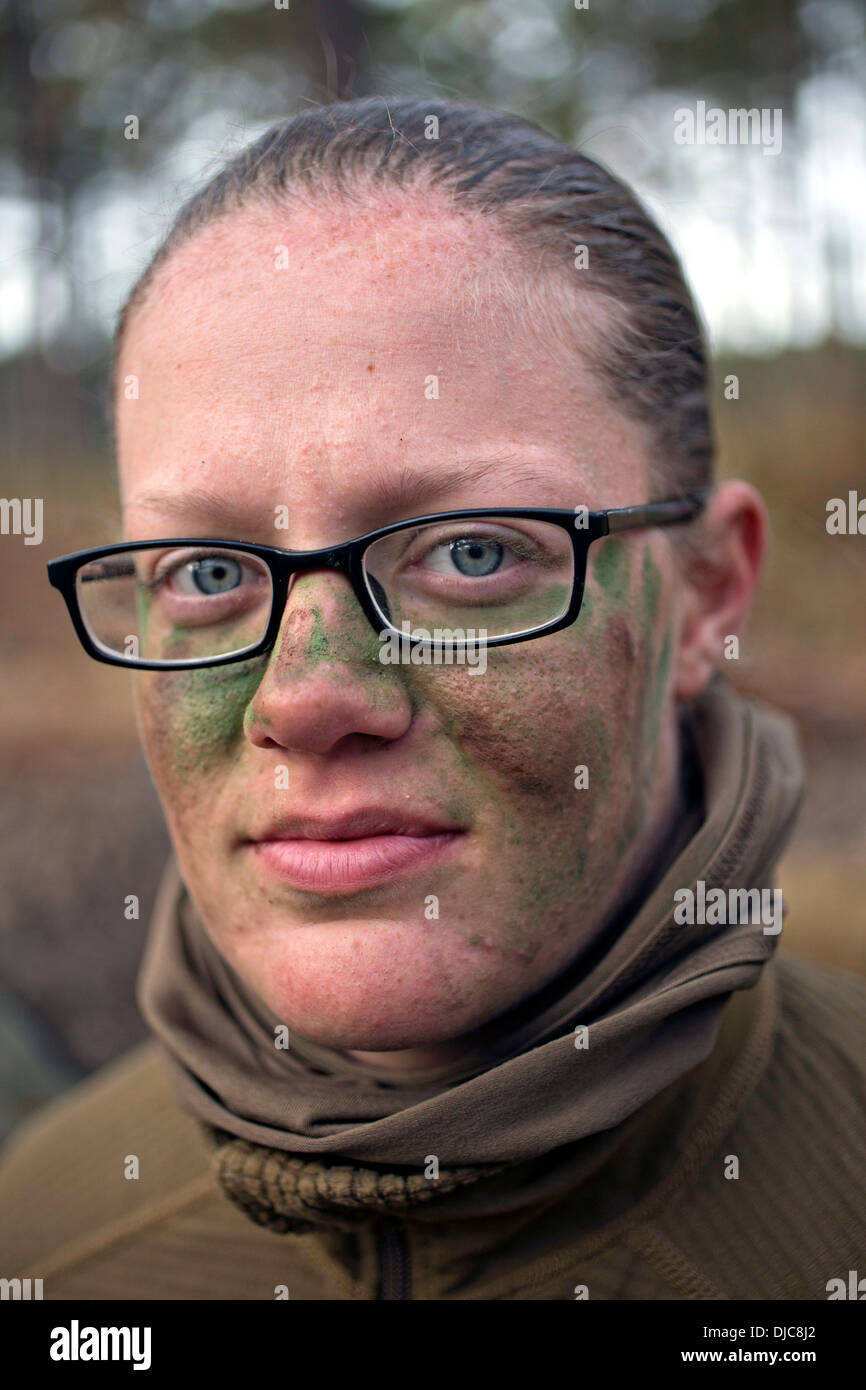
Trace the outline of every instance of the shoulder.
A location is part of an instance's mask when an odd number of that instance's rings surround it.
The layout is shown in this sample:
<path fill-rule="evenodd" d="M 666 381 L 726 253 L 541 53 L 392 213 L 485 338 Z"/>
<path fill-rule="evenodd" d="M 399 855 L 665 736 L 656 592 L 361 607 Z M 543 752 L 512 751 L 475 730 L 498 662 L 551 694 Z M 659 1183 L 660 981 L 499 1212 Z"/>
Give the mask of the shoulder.
<path fill-rule="evenodd" d="M 792 956 L 780 956 L 773 966 L 777 990 L 776 1027 L 766 1068 L 740 1116 L 738 1130 L 744 1134 L 765 1133 L 780 1151 L 784 1140 L 791 1152 L 813 1155 L 814 1173 L 828 1161 L 833 1169 L 855 1157 L 866 1141 L 866 981 L 859 976 Z M 832 1188 L 832 1172 L 824 1175 Z"/>
<path fill-rule="evenodd" d="M 254 1224 L 221 1191 L 210 1166 L 210 1151 L 198 1124 L 180 1107 L 159 1048 L 153 1041 L 135 1049 L 52 1103 L 18 1130 L 0 1155 L 0 1279 L 40 1281 L 40 1298 L 65 1300 L 274 1299 L 276 1288 L 291 1284 L 292 1298 L 313 1299 L 332 1297 L 335 1282 L 342 1297 L 354 1297 L 353 1283 L 338 1266 L 331 1276 L 310 1253 L 316 1239 L 308 1234 L 289 1239 Z"/>
<path fill-rule="evenodd" d="M 776 967 L 779 990 L 779 1021 L 776 1056 L 792 1053 L 805 1044 L 813 1064 L 819 1056 L 827 1061 L 847 1058 L 851 1065 L 841 1074 L 834 1072 L 830 1079 L 834 1085 L 844 1087 L 866 1079 L 866 979 L 839 969 L 792 956 L 779 957 Z"/>
<path fill-rule="evenodd" d="M 866 980 L 798 957 L 780 956 L 772 965 L 776 988 L 775 1028 L 762 1071 L 731 1127 L 658 1224 L 693 1265 L 715 1270 L 714 1279 L 729 1297 L 768 1299 L 826 1299 L 829 1282 L 858 1267 L 866 1235 L 866 1175 L 861 1158 L 866 1146 Z"/>
<path fill-rule="evenodd" d="M 180 1109 L 156 1043 L 148 1042 L 124 1055 L 39 1111 L 15 1132 L 0 1155 L 0 1230 L 4 1264 L 22 1272 L 59 1249 L 118 1223 L 146 1220 L 167 1202 L 177 1204 L 212 1190 L 207 1149 L 196 1123 Z"/>

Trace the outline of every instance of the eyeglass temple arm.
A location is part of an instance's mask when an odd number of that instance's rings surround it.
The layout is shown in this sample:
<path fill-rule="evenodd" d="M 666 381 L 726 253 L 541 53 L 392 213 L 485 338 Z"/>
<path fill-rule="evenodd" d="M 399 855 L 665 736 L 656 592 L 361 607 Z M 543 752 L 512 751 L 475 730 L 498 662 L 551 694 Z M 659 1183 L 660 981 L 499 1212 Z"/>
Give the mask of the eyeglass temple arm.
<path fill-rule="evenodd" d="M 710 487 L 679 498 L 637 506 L 608 510 L 607 517 L 609 534 L 642 527 L 670 525 L 693 519 L 703 508 L 712 490 Z"/>

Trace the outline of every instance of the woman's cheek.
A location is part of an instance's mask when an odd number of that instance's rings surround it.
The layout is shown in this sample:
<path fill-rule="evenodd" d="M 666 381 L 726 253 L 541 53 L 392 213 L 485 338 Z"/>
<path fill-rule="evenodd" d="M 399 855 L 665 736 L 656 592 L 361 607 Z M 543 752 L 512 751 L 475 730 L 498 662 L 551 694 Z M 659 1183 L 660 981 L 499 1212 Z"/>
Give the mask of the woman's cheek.
<path fill-rule="evenodd" d="M 461 679 L 450 672 L 437 691 L 442 723 L 474 791 L 479 812 L 492 800 L 506 829 L 503 850 L 520 852 L 528 865 L 527 882 L 545 880 L 552 895 L 557 877 L 585 887 L 610 877 L 644 823 L 655 761 L 660 712 L 670 658 L 670 642 L 657 639 L 660 573 L 649 549 L 640 550 L 616 540 L 600 570 L 604 581 L 590 582 L 577 624 L 554 637 L 491 652 L 485 675 Z"/>
<path fill-rule="evenodd" d="M 202 786 L 224 778 L 242 746 L 245 713 L 263 674 L 260 662 L 183 671 L 142 673 L 144 679 L 138 689 L 136 702 L 139 724 L 153 777 L 167 810 L 176 814 L 189 805 L 197 804 L 200 815 L 204 809 L 200 801 Z"/>
<path fill-rule="evenodd" d="M 461 679 L 450 673 L 436 694 L 441 724 L 461 766 L 464 785 L 475 787 L 476 809 L 483 813 L 492 803 L 506 827 L 506 843 L 524 846 L 527 860 L 537 857 L 539 845 L 546 860 L 556 859 L 570 871 L 585 858 L 585 845 L 594 822 L 609 803 L 628 793 L 628 778 L 614 778 L 611 761 L 623 690 L 628 696 L 632 671 L 625 660 L 612 666 L 606 651 L 602 662 L 597 639 L 577 641 L 566 633 L 490 654 L 486 675 Z"/>

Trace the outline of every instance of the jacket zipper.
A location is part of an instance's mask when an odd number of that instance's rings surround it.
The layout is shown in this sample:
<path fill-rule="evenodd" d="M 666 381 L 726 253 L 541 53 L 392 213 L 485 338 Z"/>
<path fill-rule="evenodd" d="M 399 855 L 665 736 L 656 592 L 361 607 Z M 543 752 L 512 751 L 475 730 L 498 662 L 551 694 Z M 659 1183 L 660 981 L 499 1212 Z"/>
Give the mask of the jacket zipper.
<path fill-rule="evenodd" d="M 397 1224 L 385 1219 L 382 1224 L 380 1249 L 381 1261 L 381 1287 L 379 1297 L 384 1300 L 411 1300 L 411 1272 L 408 1246 Z"/>

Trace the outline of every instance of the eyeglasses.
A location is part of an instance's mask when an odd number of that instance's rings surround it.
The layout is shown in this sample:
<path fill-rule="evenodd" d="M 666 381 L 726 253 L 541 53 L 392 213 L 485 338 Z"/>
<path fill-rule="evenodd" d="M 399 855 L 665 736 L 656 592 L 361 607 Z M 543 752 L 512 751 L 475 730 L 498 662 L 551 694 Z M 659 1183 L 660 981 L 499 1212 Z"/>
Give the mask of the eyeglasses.
<path fill-rule="evenodd" d="M 589 546 L 599 538 L 633 529 L 690 522 L 704 507 L 710 489 L 676 498 L 637 506 L 591 512 L 585 509 L 474 509 L 430 514 L 386 526 L 341 544 L 312 551 L 289 551 L 257 544 L 227 540 L 178 538 L 123 543 L 77 552 L 48 562 L 48 580 L 63 594 L 76 633 L 90 657 L 111 664 L 153 670 L 205 667 L 247 660 L 271 650 L 278 636 L 292 575 L 329 569 L 347 575 L 363 613 L 381 639 L 397 637 L 446 649 L 512 644 L 557 632 L 577 620 L 583 598 Z"/>

